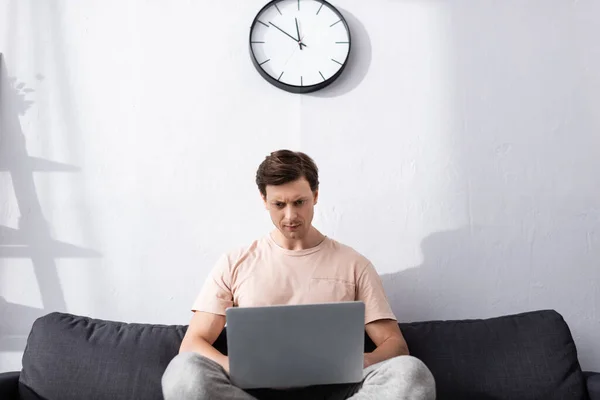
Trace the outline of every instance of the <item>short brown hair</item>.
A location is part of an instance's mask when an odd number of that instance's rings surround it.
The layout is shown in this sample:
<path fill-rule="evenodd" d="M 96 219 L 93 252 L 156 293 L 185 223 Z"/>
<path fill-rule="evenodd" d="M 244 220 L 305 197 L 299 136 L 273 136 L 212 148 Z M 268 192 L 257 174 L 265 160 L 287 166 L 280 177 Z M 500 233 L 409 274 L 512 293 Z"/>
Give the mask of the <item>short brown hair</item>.
<path fill-rule="evenodd" d="M 313 159 L 304 153 L 300 152 L 296 152 L 284 149 L 270 153 L 259 166 L 256 175 L 256 183 L 262 196 L 266 198 L 266 185 L 280 185 L 292 182 L 303 177 L 307 180 L 313 193 L 317 190 L 319 185 L 318 174 L 318 169 Z"/>

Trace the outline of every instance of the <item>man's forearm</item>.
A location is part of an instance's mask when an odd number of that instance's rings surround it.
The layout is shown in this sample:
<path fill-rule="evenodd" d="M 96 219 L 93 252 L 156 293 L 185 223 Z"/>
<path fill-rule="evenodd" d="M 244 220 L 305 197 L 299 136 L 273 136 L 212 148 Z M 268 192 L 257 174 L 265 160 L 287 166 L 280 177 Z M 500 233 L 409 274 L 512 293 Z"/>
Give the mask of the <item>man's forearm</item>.
<path fill-rule="evenodd" d="M 378 363 L 397 356 L 406 355 L 410 354 L 408 349 L 406 346 L 404 341 L 398 338 L 393 337 L 388 339 L 379 345 L 373 352 L 369 353 L 365 353 L 365 367 Z"/>
<path fill-rule="evenodd" d="M 195 352 L 218 363 L 224 368 L 227 373 L 229 373 L 229 361 L 228 357 L 224 355 L 216 349 L 210 344 L 205 340 L 201 338 L 195 338 L 191 339 L 189 338 L 182 341 L 179 352 Z"/>

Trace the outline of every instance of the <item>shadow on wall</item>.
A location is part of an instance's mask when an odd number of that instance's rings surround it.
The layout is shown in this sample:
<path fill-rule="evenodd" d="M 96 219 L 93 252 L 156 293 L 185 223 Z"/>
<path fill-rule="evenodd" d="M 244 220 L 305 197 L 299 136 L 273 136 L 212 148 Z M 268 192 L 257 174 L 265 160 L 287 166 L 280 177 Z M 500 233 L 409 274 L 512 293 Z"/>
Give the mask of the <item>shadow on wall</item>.
<path fill-rule="evenodd" d="M 507 228 L 503 231 L 497 228 L 467 227 L 462 229 L 432 233 L 422 241 L 423 261 L 421 265 L 395 273 L 381 275 L 382 280 L 394 311 L 400 321 L 420 321 L 427 320 L 480 318 L 521 312 L 531 310 L 531 249 L 526 238 L 520 236 L 516 229 Z"/>
<path fill-rule="evenodd" d="M 352 14 L 344 9 L 337 7 L 346 20 L 350 29 L 351 39 L 351 49 L 348 63 L 344 71 L 334 83 L 319 91 L 307 94 L 306 95 L 325 98 L 341 96 L 353 90 L 360 85 L 367 74 L 371 63 L 372 53 L 370 38 L 363 24 Z"/>
<path fill-rule="evenodd" d="M 578 226 L 565 225 L 556 232 L 536 237 L 535 231 L 525 231 L 520 226 L 508 227 L 490 227 L 474 226 L 431 234 L 422 241 L 423 263 L 415 267 L 392 274 L 382 274 L 381 279 L 397 319 L 402 322 L 456 319 L 487 318 L 542 309 L 553 309 L 561 313 L 569 325 L 576 341 L 582 363 L 595 367 L 595 360 L 600 354 L 595 343 L 597 339 L 593 327 L 598 321 L 597 309 L 598 289 L 596 285 L 598 260 L 600 260 L 600 246 L 593 246 L 585 240 L 585 230 Z M 577 274 L 568 273 L 571 268 L 577 268 Z"/>
<path fill-rule="evenodd" d="M 26 139 L 21 127 L 19 117 L 24 115 L 33 103 L 26 99 L 27 94 L 34 91 L 13 77 L 9 77 L 4 59 L 0 53 L 0 173 L 8 172 L 20 214 L 18 229 L 0 225 L 0 259 L 10 259 L 25 258 L 31 260 L 42 301 L 43 308 L 30 307 L 9 302 L 0 295 L 0 351 L 22 351 L 33 321 L 40 316 L 53 311 L 66 311 L 65 299 L 58 276 L 56 262 L 56 258 L 92 258 L 101 256 L 98 252 L 52 239 L 50 226 L 44 217 L 34 182 L 34 172 L 77 172 L 77 167 L 29 156 L 26 147 Z M 3 262 L 3 269 L 16 268 L 20 265 Z M 28 286 L 29 282 L 15 282 L 16 285 Z"/>

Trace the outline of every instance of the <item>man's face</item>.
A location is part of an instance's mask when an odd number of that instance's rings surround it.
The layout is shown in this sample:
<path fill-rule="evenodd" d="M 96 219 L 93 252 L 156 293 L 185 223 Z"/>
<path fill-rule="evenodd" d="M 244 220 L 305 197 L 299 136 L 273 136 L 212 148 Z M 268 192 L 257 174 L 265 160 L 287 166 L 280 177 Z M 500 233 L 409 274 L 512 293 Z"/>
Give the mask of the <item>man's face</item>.
<path fill-rule="evenodd" d="M 314 205 L 317 205 L 318 191 L 313 193 L 307 180 L 303 177 L 295 181 L 282 185 L 267 185 L 266 190 L 266 196 L 263 200 L 273 223 L 286 238 L 296 240 L 301 239 L 309 232 L 314 214 Z"/>

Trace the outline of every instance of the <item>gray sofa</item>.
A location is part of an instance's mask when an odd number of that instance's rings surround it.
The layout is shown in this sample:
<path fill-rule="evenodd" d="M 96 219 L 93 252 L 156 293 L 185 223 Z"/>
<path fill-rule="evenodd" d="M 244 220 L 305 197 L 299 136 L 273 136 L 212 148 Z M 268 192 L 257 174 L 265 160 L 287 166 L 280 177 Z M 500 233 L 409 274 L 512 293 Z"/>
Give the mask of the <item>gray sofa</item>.
<path fill-rule="evenodd" d="M 578 361 L 577 352 L 569 328 L 559 313 L 550 309 L 481 320 L 439 321 L 400 323 L 412 353 L 428 365 L 436 379 L 438 399 L 517 400 L 539 399 L 600 400 L 600 373 L 582 372 Z M 51 313 L 34 321 L 23 358 L 22 371 L 0 374 L 0 399 L 40 400 L 105 400 L 162 399 L 160 378 L 170 360 L 176 355 L 187 327 L 113 322 L 62 313 Z M 215 343 L 215 347 L 226 353 L 226 330 Z M 365 335 L 365 351 L 373 350 L 373 344 Z"/>

